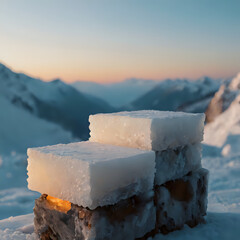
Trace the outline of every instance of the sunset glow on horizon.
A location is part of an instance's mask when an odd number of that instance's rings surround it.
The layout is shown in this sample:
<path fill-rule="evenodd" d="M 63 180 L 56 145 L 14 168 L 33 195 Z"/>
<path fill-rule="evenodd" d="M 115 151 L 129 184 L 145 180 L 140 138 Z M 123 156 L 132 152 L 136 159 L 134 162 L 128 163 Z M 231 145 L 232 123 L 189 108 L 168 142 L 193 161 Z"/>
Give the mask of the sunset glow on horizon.
<path fill-rule="evenodd" d="M 50 1 L 44 0 L 38 2 L 29 0 L 2 0 L 0 11 L 0 62 L 10 67 L 15 71 L 24 73 L 48 81 L 56 78 L 60 78 L 67 82 L 72 82 L 78 80 L 100 82 L 114 82 L 134 77 L 135 78 L 160 80 L 167 78 L 186 78 L 195 79 L 205 75 L 216 78 L 224 78 L 232 76 L 240 71 L 240 17 L 239 13 L 240 1 L 206 0 L 199 1 L 183 0 L 140 1 L 76 1 L 54 0 Z"/>

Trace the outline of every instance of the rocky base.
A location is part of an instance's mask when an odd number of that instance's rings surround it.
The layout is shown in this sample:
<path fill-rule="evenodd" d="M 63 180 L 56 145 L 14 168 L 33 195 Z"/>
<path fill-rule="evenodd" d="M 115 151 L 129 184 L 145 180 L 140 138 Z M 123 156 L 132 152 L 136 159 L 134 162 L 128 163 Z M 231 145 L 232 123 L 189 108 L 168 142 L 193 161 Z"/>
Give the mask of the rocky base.
<path fill-rule="evenodd" d="M 53 198 L 45 194 L 35 201 L 35 206 L 34 211 L 35 217 L 34 221 L 35 227 L 35 231 L 41 240 L 66 240 L 70 239 L 83 240 L 109 240 L 107 239 L 121 240 L 125 239 L 132 240 L 136 239 L 143 240 L 160 232 L 165 234 L 183 227 L 185 223 L 192 227 L 204 221 L 204 215 L 206 215 L 207 201 L 207 188 L 208 170 L 201 169 L 190 173 L 184 177 L 174 181 L 170 181 L 160 186 L 155 186 L 155 191 L 141 196 L 137 196 L 121 201 L 114 205 L 99 207 L 93 210 L 81 207 L 59 199 Z"/>
<path fill-rule="evenodd" d="M 135 196 L 126 200 L 121 201 L 117 204 L 103 207 L 99 207 L 94 210 L 90 210 L 86 208 L 80 207 L 69 202 L 50 197 L 45 194 L 35 201 L 35 206 L 34 210 L 35 216 L 34 222 L 35 226 L 35 230 L 40 239 L 49 240 L 61 239 L 63 240 L 74 239 L 79 240 L 94 239 L 98 240 L 102 239 L 106 240 L 114 239 L 118 240 L 123 239 L 133 239 L 140 238 L 155 229 L 156 215 L 156 208 L 154 205 L 153 193 L 139 197 Z"/>
<path fill-rule="evenodd" d="M 208 170 L 202 168 L 196 171 L 192 172 L 180 179 L 174 181 L 170 181 L 160 186 L 156 186 L 155 191 L 155 201 L 157 208 L 157 227 L 161 233 L 166 234 L 172 231 L 180 229 L 186 224 L 191 227 L 195 227 L 196 225 L 205 221 L 204 216 L 206 215 L 207 207 L 207 196 L 208 174 Z"/>

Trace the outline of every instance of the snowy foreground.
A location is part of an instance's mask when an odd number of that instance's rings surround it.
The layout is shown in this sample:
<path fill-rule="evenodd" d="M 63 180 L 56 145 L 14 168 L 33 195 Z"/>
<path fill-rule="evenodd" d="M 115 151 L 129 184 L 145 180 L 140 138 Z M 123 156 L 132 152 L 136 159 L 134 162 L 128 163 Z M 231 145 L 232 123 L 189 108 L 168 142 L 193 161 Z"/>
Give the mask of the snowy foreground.
<path fill-rule="evenodd" d="M 207 151 L 204 146 L 204 152 L 215 156 L 205 156 L 203 159 L 203 167 L 204 167 L 210 170 L 209 195 L 208 216 L 206 218 L 206 223 L 198 226 L 192 229 L 186 226 L 183 230 L 171 233 L 165 236 L 160 234 L 155 237 L 154 240 L 163 239 L 211 239 L 239 239 L 240 233 L 240 154 L 226 157 L 216 157 L 216 153 L 220 155 L 216 148 L 207 148 Z M 32 209 L 36 195 L 23 188 L 16 188 L 9 190 L 0 190 L 0 213 L 6 216 L 6 212 L 10 212 L 10 214 L 14 214 L 22 212 L 32 212 Z M 25 239 L 34 239 L 35 235 L 33 232 L 33 214 L 23 215 L 24 216 L 11 217 L 0 221 L 0 239 L 14 239 L 18 240 Z"/>
<path fill-rule="evenodd" d="M 153 240 L 167 239 L 190 240 L 207 239 L 230 240 L 240 239 L 240 143 L 240 109 L 239 98 L 236 98 L 228 110 L 216 118 L 214 122 L 207 125 L 205 129 L 205 142 L 210 145 L 203 145 L 203 157 L 202 166 L 210 171 L 208 202 L 208 214 L 206 218 L 206 224 L 202 224 L 192 229 L 186 226 L 183 230 L 174 232 L 167 235 L 157 235 Z M 33 232 L 33 218 L 32 209 L 34 205 L 34 201 L 39 195 L 26 189 L 26 156 L 13 153 L 11 156 L 4 156 L 0 157 L 0 219 L 5 219 L 0 221 L 0 240 L 11 240 L 34 239 L 35 235 Z M 22 214 L 27 214 L 29 215 L 16 216 Z"/>
<path fill-rule="evenodd" d="M 198 226 L 192 229 L 186 226 L 183 230 L 174 232 L 167 235 L 162 235 L 160 234 L 155 237 L 154 240 L 169 240 L 173 239 L 180 240 L 185 240 L 216 239 L 221 240 L 234 239 L 238 239 L 240 234 L 239 221 L 240 223 L 240 214 L 226 213 L 216 213 L 208 212 L 207 223 Z M 0 221 L 0 235 L 2 240 L 9 240 L 14 239 L 19 240 L 28 239 L 26 240 L 37 239 L 33 231 L 33 214 L 27 214 L 29 215 L 20 216 Z"/>

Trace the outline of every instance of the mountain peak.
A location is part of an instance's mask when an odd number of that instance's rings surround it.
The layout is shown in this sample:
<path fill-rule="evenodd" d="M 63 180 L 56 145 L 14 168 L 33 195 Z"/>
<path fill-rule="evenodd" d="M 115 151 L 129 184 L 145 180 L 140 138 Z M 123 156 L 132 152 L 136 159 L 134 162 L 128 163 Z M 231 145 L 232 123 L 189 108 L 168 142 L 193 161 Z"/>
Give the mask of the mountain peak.
<path fill-rule="evenodd" d="M 53 83 L 58 83 L 63 81 L 59 78 L 55 78 L 57 79 L 53 79 L 52 82 Z"/>
<path fill-rule="evenodd" d="M 230 88 L 234 90 L 240 90 L 240 71 L 235 78 L 233 78 L 230 84 Z"/>
<path fill-rule="evenodd" d="M 0 71 L 11 71 L 7 66 L 1 63 L 0 64 Z"/>

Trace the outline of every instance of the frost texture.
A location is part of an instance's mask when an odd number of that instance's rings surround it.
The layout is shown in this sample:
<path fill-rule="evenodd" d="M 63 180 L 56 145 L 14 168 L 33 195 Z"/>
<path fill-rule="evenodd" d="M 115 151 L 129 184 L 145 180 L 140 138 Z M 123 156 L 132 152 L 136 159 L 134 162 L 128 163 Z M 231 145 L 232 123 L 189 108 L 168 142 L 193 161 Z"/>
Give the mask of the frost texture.
<path fill-rule="evenodd" d="M 90 141 L 95 142 L 110 144 L 142 149 L 159 151 L 195 143 L 202 141 L 205 116 L 204 114 L 194 114 L 179 112 L 157 111 L 145 110 L 147 111 L 118 112 L 120 113 L 90 115 L 89 119 L 90 125 Z"/>
<path fill-rule="evenodd" d="M 192 145 L 188 145 L 183 147 L 179 147 L 174 149 L 170 149 L 156 152 L 156 166 L 155 185 L 160 185 L 168 181 L 177 179 L 182 177 L 191 171 L 201 168 L 201 144 L 196 144 Z"/>
<path fill-rule="evenodd" d="M 87 207 L 93 209 L 99 206 L 114 204 L 120 200 L 128 198 L 136 194 L 142 193 L 151 190 L 153 186 L 155 170 L 155 155 L 153 151 L 147 151 L 123 147 L 102 144 L 89 142 L 79 142 L 81 143 L 62 144 L 38 148 L 28 149 L 28 185 L 29 189 L 42 193 L 46 193 L 54 197 L 69 201 L 80 206 Z"/>

